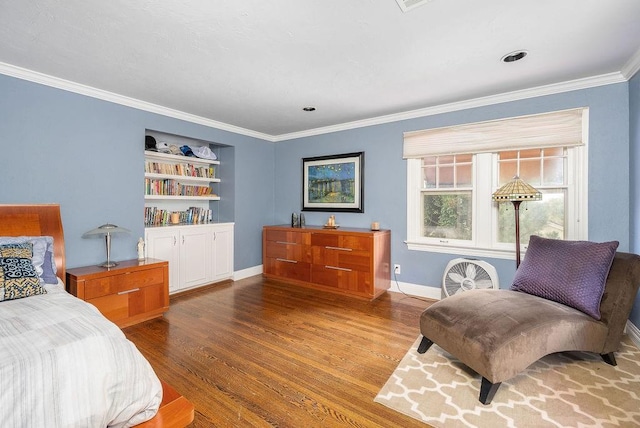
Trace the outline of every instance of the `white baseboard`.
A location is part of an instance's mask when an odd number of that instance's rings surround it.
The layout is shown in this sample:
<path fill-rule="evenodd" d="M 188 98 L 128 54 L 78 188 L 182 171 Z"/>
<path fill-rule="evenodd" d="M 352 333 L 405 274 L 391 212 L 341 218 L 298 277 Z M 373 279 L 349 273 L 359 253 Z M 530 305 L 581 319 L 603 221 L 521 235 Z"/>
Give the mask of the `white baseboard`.
<path fill-rule="evenodd" d="M 394 281 L 392 279 L 391 284 L 389 291 L 401 293 L 419 297 L 437 300 L 441 300 L 441 288 L 414 284 Z"/>
<path fill-rule="evenodd" d="M 233 278 L 234 281 L 236 281 L 244 279 L 252 276 L 261 275 L 263 272 L 263 265 L 260 265 L 256 266 L 237 271 L 234 271 Z"/>

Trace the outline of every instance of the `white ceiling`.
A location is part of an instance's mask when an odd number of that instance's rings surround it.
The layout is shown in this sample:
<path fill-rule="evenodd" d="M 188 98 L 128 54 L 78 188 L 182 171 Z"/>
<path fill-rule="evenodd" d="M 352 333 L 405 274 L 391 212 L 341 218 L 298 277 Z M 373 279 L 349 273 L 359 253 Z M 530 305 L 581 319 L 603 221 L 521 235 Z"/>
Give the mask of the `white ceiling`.
<path fill-rule="evenodd" d="M 0 0 L 0 72 L 5 74 L 38 73 L 207 119 L 276 141 L 315 130 L 462 101 L 604 75 L 623 82 L 640 67 L 640 0 L 433 0 L 404 13 L 395 0 L 209 0 L 178 1 L 144 0 Z M 507 53 L 525 48 L 530 54 L 521 61 L 505 65 L 499 59 Z M 316 112 L 302 112 L 303 106 L 316 106 Z"/>

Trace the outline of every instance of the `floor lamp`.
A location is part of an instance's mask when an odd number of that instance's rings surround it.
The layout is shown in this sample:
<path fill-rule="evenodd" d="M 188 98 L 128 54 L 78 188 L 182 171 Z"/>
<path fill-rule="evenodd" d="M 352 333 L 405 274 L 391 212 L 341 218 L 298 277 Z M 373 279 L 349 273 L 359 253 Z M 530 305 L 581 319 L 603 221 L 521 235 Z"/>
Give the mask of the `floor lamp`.
<path fill-rule="evenodd" d="M 520 204 L 524 201 L 538 201 L 542 199 L 542 193 L 516 176 L 512 180 L 501 187 L 492 195 L 492 200 L 499 202 L 510 201 L 513 203 L 515 212 L 515 229 L 516 251 L 516 268 L 518 268 L 520 263 L 520 241 L 519 218 L 519 210 Z"/>

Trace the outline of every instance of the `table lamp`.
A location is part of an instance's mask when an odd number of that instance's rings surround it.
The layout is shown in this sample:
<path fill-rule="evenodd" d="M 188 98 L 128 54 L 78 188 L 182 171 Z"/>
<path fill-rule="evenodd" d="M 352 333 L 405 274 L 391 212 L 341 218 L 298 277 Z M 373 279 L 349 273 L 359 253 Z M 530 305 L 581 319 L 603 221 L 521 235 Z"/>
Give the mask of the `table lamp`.
<path fill-rule="evenodd" d="M 111 251 L 111 235 L 117 233 L 129 233 L 131 230 L 108 223 L 102 225 L 83 234 L 81 238 L 88 238 L 96 236 L 105 236 L 106 251 L 107 257 L 107 261 L 97 266 L 109 268 L 117 266 L 117 262 L 111 261 L 110 255 Z"/>
<path fill-rule="evenodd" d="M 501 187 L 493 193 L 492 198 L 496 202 L 510 201 L 513 203 L 515 212 L 515 229 L 516 251 L 516 268 L 518 268 L 520 263 L 520 241 L 519 218 L 519 207 L 522 201 L 538 201 L 542 199 L 542 193 L 522 180 L 516 175 L 512 180 Z"/>

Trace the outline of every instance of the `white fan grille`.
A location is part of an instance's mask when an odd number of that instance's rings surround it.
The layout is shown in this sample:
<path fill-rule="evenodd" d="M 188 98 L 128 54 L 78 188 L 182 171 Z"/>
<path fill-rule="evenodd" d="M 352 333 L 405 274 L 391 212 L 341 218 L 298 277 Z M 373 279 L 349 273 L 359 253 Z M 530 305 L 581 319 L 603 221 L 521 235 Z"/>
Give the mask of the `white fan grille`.
<path fill-rule="evenodd" d="M 493 266 L 485 262 L 479 260 L 465 259 L 454 259 L 448 264 L 443 277 L 442 290 L 442 298 L 447 297 L 459 293 L 477 289 L 498 289 L 498 274 Z"/>

